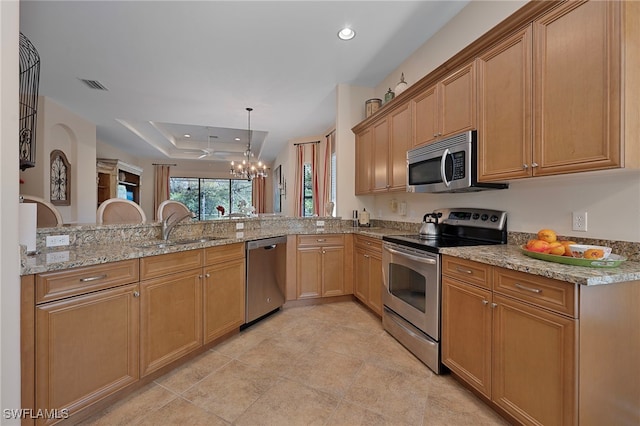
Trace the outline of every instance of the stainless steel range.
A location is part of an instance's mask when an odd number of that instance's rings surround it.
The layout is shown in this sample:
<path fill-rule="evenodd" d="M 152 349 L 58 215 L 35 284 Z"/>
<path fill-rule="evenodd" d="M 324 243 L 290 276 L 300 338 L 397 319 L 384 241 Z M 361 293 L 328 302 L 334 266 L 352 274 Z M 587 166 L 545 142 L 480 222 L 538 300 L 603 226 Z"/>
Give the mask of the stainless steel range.
<path fill-rule="evenodd" d="M 472 246 L 498 244 L 507 244 L 507 212 L 494 210 L 467 208 L 453 208 L 437 210 L 424 216 L 427 223 L 427 217 L 437 218 L 435 232 L 430 220 L 428 230 L 421 234 L 390 236 L 383 237 L 383 327 L 387 331 L 437 374 L 441 374 L 442 368 L 440 360 L 441 268 L 440 249 L 446 247 Z"/>

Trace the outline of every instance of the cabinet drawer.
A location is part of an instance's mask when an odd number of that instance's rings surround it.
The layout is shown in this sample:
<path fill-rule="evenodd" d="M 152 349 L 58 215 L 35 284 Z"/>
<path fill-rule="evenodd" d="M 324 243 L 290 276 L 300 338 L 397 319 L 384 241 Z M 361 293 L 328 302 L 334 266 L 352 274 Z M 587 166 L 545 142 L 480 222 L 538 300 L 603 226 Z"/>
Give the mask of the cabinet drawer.
<path fill-rule="evenodd" d="M 211 265 L 211 264 L 224 262 L 240 258 L 244 258 L 245 254 L 245 243 L 235 243 L 237 244 L 215 246 L 204 249 L 204 259 L 205 265 Z"/>
<path fill-rule="evenodd" d="M 297 242 L 298 246 L 339 246 L 344 245 L 344 236 L 340 234 L 330 234 L 328 235 L 302 235 L 298 236 Z"/>
<path fill-rule="evenodd" d="M 359 235 L 355 235 L 355 243 L 356 247 L 363 249 L 367 251 L 373 251 L 378 253 L 382 253 L 382 241 L 377 239 L 365 236 Z"/>
<path fill-rule="evenodd" d="M 477 262 L 449 256 L 442 256 L 442 274 L 462 280 L 467 283 L 474 284 L 487 289 L 490 289 L 491 276 L 492 272 L 492 266 Z"/>
<path fill-rule="evenodd" d="M 572 317 L 577 317 L 578 289 L 577 285 L 570 283 L 501 268 L 495 268 L 494 275 L 493 290 L 497 293 L 510 296 L 522 301 L 528 302 L 541 307 L 546 308 L 559 313 L 568 315 Z"/>
<path fill-rule="evenodd" d="M 44 273 L 36 275 L 36 304 L 47 302 L 104 289 L 139 281 L 139 263 L 137 259 L 104 264 L 61 271 Z"/>
<path fill-rule="evenodd" d="M 140 280 L 153 278 L 169 274 L 188 270 L 203 267 L 204 249 L 198 249 L 174 253 L 160 255 L 147 257 L 140 259 Z"/>

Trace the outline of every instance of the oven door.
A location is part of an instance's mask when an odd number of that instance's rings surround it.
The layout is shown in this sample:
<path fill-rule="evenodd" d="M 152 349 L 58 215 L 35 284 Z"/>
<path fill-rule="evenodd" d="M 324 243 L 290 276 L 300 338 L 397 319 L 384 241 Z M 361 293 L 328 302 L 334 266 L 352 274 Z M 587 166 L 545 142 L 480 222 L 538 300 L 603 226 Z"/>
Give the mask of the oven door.
<path fill-rule="evenodd" d="M 413 249 L 392 243 L 386 242 L 383 245 L 383 304 L 435 340 L 439 341 L 440 291 L 440 274 L 439 255 Z"/>

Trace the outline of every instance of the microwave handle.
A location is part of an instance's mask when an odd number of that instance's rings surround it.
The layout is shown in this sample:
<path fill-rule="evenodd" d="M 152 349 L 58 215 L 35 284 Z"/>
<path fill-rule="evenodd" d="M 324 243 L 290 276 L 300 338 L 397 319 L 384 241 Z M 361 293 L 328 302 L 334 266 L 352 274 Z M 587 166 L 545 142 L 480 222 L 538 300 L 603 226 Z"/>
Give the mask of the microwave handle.
<path fill-rule="evenodd" d="M 449 148 L 445 149 L 441 158 L 441 171 L 440 169 L 441 174 L 441 178 L 446 187 L 450 186 L 451 182 L 446 179 L 446 172 L 445 170 L 446 158 L 450 153 Z"/>

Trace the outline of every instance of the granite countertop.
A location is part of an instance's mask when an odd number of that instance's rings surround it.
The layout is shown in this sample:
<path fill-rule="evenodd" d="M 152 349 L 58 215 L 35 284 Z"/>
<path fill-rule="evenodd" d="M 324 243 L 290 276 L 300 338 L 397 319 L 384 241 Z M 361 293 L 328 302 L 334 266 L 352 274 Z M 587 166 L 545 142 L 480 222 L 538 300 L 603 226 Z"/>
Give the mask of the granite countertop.
<path fill-rule="evenodd" d="M 379 239 L 386 235 L 406 234 L 408 231 L 386 228 L 356 228 L 345 227 L 338 229 L 294 229 L 256 230 L 214 235 L 219 239 L 188 244 L 170 245 L 162 248 L 149 245 L 163 241 L 136 241 L 120 243 L 49 249 L 32 256 L 21 256 L 21 275 L 27 275 L 131 259 L 236 243 L 284 235 L 316 235 L 342 233 L 360 234 Z M 480 246 L 445 248 L 441 249 L 442 254 L 449 255 L 488 264 L 582 285 L 597 285 L 628 281 L 640 280 L 640 262 L 624 262 L 617 268 L 594 268 L 559 264 L 530 258 L 521 253 L 516 245 L 490 245 Z"/>
<path fill-rule="evenodd" d="M 581 285 L 598 285 L 629 281 L 640 280 L 640 262 L 623 262 L 620 266 L 612 268 L 601 268 L 567 265 L 530 258 L 522 253 L 519 247 L 514 245 L 491 245 L 487 246 L 480 246 L 445 248 L 441 249 L 442 254 L 448 255 L 514 270 L 542 276 Z"/>
<path fill-rule="evenodd" d="M 106 263 L 196 249 L 237 243 L 291 234 L 300 235 L 318 235 L 342 233 L 346 234 L 353 233 L 381 239 L 385 235 L 407 233 L 396 229 L 376 228 L 349 228 L 331 229 L 317 228 L 315 229 L 273 230 L 256 230 L 214 235 L 218 239 L 204 242 L 170 245 L 163 247 L 152 246 L 164 242 L 160 240 L 135 241 L 109 244 L 95 244 L 77 247 L 68 247 L 47 249 L 35 255 L 23 255 L 21 259 L 21 268 L 20 275 L 27 275 Z"/>

